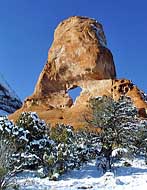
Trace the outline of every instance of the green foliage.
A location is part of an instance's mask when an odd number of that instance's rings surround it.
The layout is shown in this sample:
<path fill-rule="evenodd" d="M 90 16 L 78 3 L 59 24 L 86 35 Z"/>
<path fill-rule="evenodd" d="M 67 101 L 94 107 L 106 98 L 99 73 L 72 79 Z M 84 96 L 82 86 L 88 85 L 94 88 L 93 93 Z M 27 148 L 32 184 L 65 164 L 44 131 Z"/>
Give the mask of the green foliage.
<path fill-rule="evenodd" d="M 145 130 L 146 122 L 140 122 L 137 117 L 137 112 L 136 108 L 132 106 L 132 102 L 129 98 L 123 97 L 117 102 L 116 102 L 110 98 L 103 97 L 91 100 L 91 107 L 93 112 L 92 119 L 87 121 L 93 126 L 101 128 L 101 132 L 98 134 L 87 129 L 79 131 L 74 131 L 73 127 L 62 124 L 58 124 L 53 128 L 49 128 L 44 121 L 39 118 L 36 113 L 30 112 L 21 114 L 15 125 L 6 118 L 0 119 L 0 136 L 4 137 L 4 141 L 5 146 L 9 146 L 12 151 L 8 151 L 11 153 L 9 163 L 6 168 L 1 164 L 2 172 L 18 168 L 29 169 L 35 169 L 42 168 L 41 178 L 47 176 L 51 179 L 57 179 L 62 174 L 72 169 L 81 167 L 85 163 L 91 159 L 95 158 L 100 148 L 104 157 L 110 158 L 112 151 L 118 147 L 123 147 L 132 149 L 136 149 L 136 146 L 145 147 L 145 143 L 141 142 L 141 137 L 146 142 L 146 136 Z M 142 131 L 137 132 L 140 125 L 142 130 Z M 142 152 L 147 149 L 142 148 Z M 0 156 L 0 162 L 3 160 Z"/>
<path fill-rule="evenodd" d="M 51 179 L 55 178 L 56 174 L 62 175 L 60 174 L 64 173 L 69 170 L 76 168 L 80 168 L 82 165 L 84 163 L 95 157 L 95 148 L 97 143 L 96 139 L 97 139 L 95 134 L 91 134 L 91 133 L 85 130 L 81 131 L 74 131 L 73 127 L 62 124 L 59 124 L 55 126 L 57 127 L 51 129 L 50 132 L 50 138 L 54 141 L 55 145 L 50 154 L 47 153 L 44 157 L 45 167 L 46 165 L 45 169 L 48 170 L 47 174 L 50 178 Z"/>
<path fill-rule="evenodd" d="M 44 121 L 40 120 L 36 113 L 31 112 L 25 113 L 24 111 L 20 116 L 15 125 L 10 121 L 6 118 L 0 118 L 0 134 L 4 136 L 4 141 L 5 146 L 9 146 L 11 150 L 14 150 L 12 146 L 13 144 L 16 151 L 11 151 L 7 148 L 11 154 L 12 155 L 6 154 L 11 158 L 7 168 L 10 170 L 19 168 L 20 169 L 37 169 L 41 167 L 43 172 L 42 177 L 48 176 L 51 179 L 57 179 L 58 176 L 64 173 L 69 170 L 76 168 L 80 168 L 82 165 L 84 163 L 95 156 L 95 152 L 96 136 L 86 131 L 75 132 L 72 126 L 61 124 L 57 124 L 55 128 L 50 128 L 46 125 Z M 0 155 L 5 155 L 4 153 Z"/>
<path fill-rule="evenodd" d="M 15 151 L 15 147 L 12 140 L 11 142 L 9 137 L 9 140 L 6 140 L 4 134 L 0 134 L 0 189 L 3 190 L 7 188 L 8 187 L 13 184 L 14 185 L 11 180 L 14 175 L 17 171 L 14 166 L 14 163 L 12 158 L 13 154 Z"/>
<path fill-rule="evenodd" d="M 94 127 L 98 127 L 102 129 L 103 128 L 108 124 L 112 114 L 114 111 L 114 102 L 112 98 L 111 97 L 103 96 L 104 97 L 99 97 L 91 99 L 90 102 L 90 106 L 92 113 L 92 119 L 90 120 L 86 120 Z"/>
<path fill-rule="evenodd" d="M 141 121 L 138 117 L 137 113 L 137 109 L 134 107 L 132 102 L 130 98 L 125 96 L 120 97 L 119 101 L 114 101 L 111 97 L 107 97 L 105 96 L 103 97 L 99 97 L 91 100 L 90 104 L 91 106 L 92 114 L 91 119 L 87 119 L 88 122 L 91 126 L 100 128 L 101 130 L 99 134 L 99 138 L 102 146 L 100 153 L 110 161 L 110 158 L 113 150 L 119 148 L 124 148 L 128 149 L 131 153 L 137 153 L 139 149 L 144 147 L 146 150 L 147 132 L 147 122 L 143 121 Z"/>
<path fill-rule="evenodd" d="M 50 153 L 52 149 L 52 142 L 48 136 L 47 131 L 48 131 L 48 127 L 44 121 L 40 119 L 36 113 L 32 112 L 25 112 L 23 113 L 22 113 L 16 123 L 17 127 L 18 125 L 19 134 L 17 137 L 18 140 L 22 142 L 21 147 L 21 157 L 20 159 L 22 163 L 25 168 L 36 168 L 40 165 L 43 164 L 43 157 L 46 151 Z M 20 153 L 20 147 L 18 150 L 19 150 Z M 21 139 L 20 137 L 21 135 Z"/>
<path fill-rule="evenodd" d="M 74 134 L 73 133 L 74 130 L 72 126 L 67 126 L 63 124 L 56 124 L 56 125 L 55 127 L 51 129 L 50 134 L 51 139 L 55 141 L 57 143 L 68 143 L 70 141 L 70 137 L 73 137 Z"/>
<path fill-rule="evenodd" d="M 74 143 L 75 139 L 73 127 L 64 125 L 62 124 L 57 124 L 56 127 L 51 129 L 50 132 L 50 137 L 54 142 L 55 143 L 54 148 L 53 148 L 51 153 L 49 154 L 47 153 L 44 157 L 44 161 L 48 167 L 48 175 L 52 180 L 52 176 L 53 178 L 55 174 L 60 174 L 65 173 L 65 172 L 73 167 L 74 169 L 75 161 L 75 157 L 74 155 L 75 147 Z"/>
<path fill-rule="evenodd" d="M 7 154 L 7 151 L 3 151 L 4 153 L 0 155 L 5 155 L 5 152 L 11 159 L 11 163 L 12 169 L 17 168 L 15 167 L 22 168 L 27 168 L 31 169 L 38 167 L 43 162 L 43 158 L 44 152 L 48 150 L 49 153 L 51 146 L 50 140 L 46 133 L 47 127 L 44 121 L 40 120 L 36 114 L 31 112 L 27 112 L 29 113 L 22 113 L 19 118 L 17 122 L 17 125 L 15 125 L 5 117 L 1 118 L 0 121 L 0 137 L 4 136 L 4 141 L 0 142 L 4 142 L 5 146 L 1 146 L 1 147 L 5 147 L 6 150 L 10 150 L 9 151 Z M 11 150 L 14 150 L 13 148 L 8 149 L 6 146 L 9 145 L 10 147 L 15 146 L 15 150 L 11 156 L 10 157 Z M 11 168 L 10 166 L 9 164 L 9 168 Z"/>
<path fill-rule="evenodd" d="M 102 129 L 107 128 L 107 126 L 111 126 L 111 127 L 115 128 L 123 123 L 132 122 L 132 120 L 134 120 L 137 114 L 137 110 L 133 105 L 131 100 L 129 97 L 121 96 L 119 100 L 118 101 L 114 101 L 111 97 L 103 96 L 104 97 L 100 97 L 92 99 L 91 98 L 90 104 L 92 112 L 92 119 L 87 121 L 92 125 L 92 126 L 101 128 Z"/>
<path fill-rule="evenodd" d="M 114 101 L 112 98 L 104 96 L 105 97 L 95 99 L 91 102 L 93 113 L 93 117 L 91 121 L 90 122 L 92 126 L 99 127 L 101 130 L 100 135 L 102 144 L 106 146 L 110 146 L 113 148 L 124 146 L 129 146 L 128 142 L 131 143 L 129 142 L 135 143 L 136 139 L 135 140 L 136 132 L 139 126 L 140 126 L 140 122 L 137 118 L 137 110 L 133 105 L 130 98 L 123 96 L 117 101 Z"/>
<path fill-rule="evenodd" d="M 22 128 L 29 131 L 31 136 L 32 136 L 32 138 L 38 139 L 44 135 L 46 134 L 46 125 L 44 121 L 40 119 L 39 118 L 37 114 L 33 112 L 23 112 L 20 116 L 16 123 L 16 125 L 20 128 Z"/>
<path fill-rule="evenodd" d="M 1 167 L 0 168 L 0 178 L 1 180 L 3 176 L 6 175 L 7 171 L 7 170 Z"/>

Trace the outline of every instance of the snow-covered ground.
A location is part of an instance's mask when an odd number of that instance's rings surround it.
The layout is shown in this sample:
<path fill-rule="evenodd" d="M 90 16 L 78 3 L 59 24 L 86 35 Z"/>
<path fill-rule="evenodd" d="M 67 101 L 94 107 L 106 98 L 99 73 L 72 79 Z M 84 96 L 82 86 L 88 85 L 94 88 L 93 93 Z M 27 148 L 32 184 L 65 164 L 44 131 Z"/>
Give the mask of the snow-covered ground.
<path fill-rule="evenodd" d="M 74 190 L 81 189 L 102 190 L 146 190 L 147 188 L 147 167 L 144 162 L 144 160 L 140 158 L 141 159 L 136 159 L 133 161 L 129 161 L 132 165 L 131 167 L 127 167 L 123 166 L 123 161 L 118 163 L 113 167 L 113 171 L 112 172 L 108 172 L 103 175 L 101 170 L 97 170 L 97 169 L 95 165 L 95 161 L 93 161 L 84 166 L 82 169 L 78 170 L 74 170 L 67 173 L 60 177 L 61 178 L 57 181 L 49 181 L 48 178 L 40 179 L 34 172 L 30 172 L 26 171 L 17 178 L 17 182 L 20 186 L 20 190 Z"/>

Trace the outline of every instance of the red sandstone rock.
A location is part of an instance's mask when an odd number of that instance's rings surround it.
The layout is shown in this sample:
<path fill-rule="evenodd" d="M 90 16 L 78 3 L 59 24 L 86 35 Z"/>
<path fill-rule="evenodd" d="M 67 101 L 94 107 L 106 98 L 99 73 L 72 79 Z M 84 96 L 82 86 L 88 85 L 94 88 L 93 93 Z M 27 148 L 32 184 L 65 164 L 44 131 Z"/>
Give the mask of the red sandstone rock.
<path fill-rule="evenodd" d="M 142 94 L 137 87 L 132 84 L 131 81 L 123 79 L 121 80 L 116 79 L 115 65 L 114 64 L 112 55 L 110 51 L 106 46 L 106 39 L 103 30 L 102 25 L 95 20 L 84 17 L 70 17 L 70 18 L 62 22 L 55 31 L 53 43 L 49 51 L 46 65 L 40 75 L 33 95 L 27 98 L 21 110 L 17 111 L 11 118 L 16 118 L 21 111 L 35 111 L 39 114 L 41 118 L 53 124 L 60 122 L 77 126 L 84 125 L 83 117 L 84 113 L 88 111 L 88 107 L 87 106 L 90 98 L 93 97 L 105 95 L 113 97 L 114 99 L 118 99 L 120 95 L 125 95 L 130 96 L 134 103 L 139 109 L 142 116 L 146 117 L 147 103 L 142 99 Z M 68 90 L 78 86 L 82 88 L 82 92 L 74 104 L 71 98 L 68 94 Z"/>
<path fill-rule="evenodd" d="M 71 99 L 68 95 L 68 90 L 77 86 L 83 86 L 86 82 L 90 83 L 91 81 L 98 80 L 115 78 L 116 74 L 112 55 L 110 51 L 106 48 L 106 41 L 102 26 L 101 24 L 94 20 L 84 17 L 71 17 L 64 21 L 59 25 L 55 31 L 54 40 L 48 54 L 48 59 L 46 64 L 40 76 L 36 86 L 34 94 L 25 101 L 28 107 L 35 103 L 39 105 L 44 104 L 48 108 L 56 108 L 71 107 L 72 103 Z"/>

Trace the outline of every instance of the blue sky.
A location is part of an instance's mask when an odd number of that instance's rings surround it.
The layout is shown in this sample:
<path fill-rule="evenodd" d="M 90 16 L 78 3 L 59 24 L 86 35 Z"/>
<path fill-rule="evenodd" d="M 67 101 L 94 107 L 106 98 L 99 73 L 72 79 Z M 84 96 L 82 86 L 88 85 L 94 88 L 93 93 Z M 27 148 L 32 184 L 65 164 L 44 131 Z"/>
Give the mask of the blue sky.
<path fill-rule="evenodd" d="M 17 93 L 22 100 L 33 92 L 36 82 L 47 58 L 48 50 L 52 43 L 54 30 L 60 21 L 70 16 L 77 15 L 86 16 L 94 18 L 103 24 L 104 29 L 107 39 L 108 48 L 112 51 L 117 71 L 118 78 L 126 78 L 130 79 L 143 90 L 147 92 L 147 78 L 146 73 L 147 63 L 147 0 L 68 0 L 0 0 L 0 71 L 4 76 L 8 82 Z"/>

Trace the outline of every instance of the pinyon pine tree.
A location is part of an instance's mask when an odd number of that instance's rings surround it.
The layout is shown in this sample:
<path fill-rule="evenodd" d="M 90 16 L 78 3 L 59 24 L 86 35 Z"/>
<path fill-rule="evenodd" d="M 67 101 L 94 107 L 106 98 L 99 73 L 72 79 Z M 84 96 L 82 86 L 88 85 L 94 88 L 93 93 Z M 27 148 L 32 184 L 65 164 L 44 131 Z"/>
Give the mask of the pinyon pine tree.
<path fill-rule="evenodd" d="M 103 96 L 104 97 L 99 97 L 91 100 L 90 104 L 92 112 L 92 116 L 89 117 L 92 119 L 87 119 L 88 122 L 91 126 L 99 128 L 100 130 L 99 136 L 101 144 L 101 150 L 98 155 L 105 157 L 107 163 L 105 167 L 106 167 L 111 170 L 111 165 L 110 160 L 113 149 L 114 150 L 118 148 L 124 148 L 133 153 L 136 153 L 140 147 L 137 145 L 144 146 L 142 145 L 146 146 L 144 142 L 147 138 L 146 128 L 147 124 L 145 121 L 141 121 L 137 116 L 137 110 L 135 106 L 134 107 L 130 98 L 122 95 L 118 101 L 114 101 L 111 97 Z"/>

